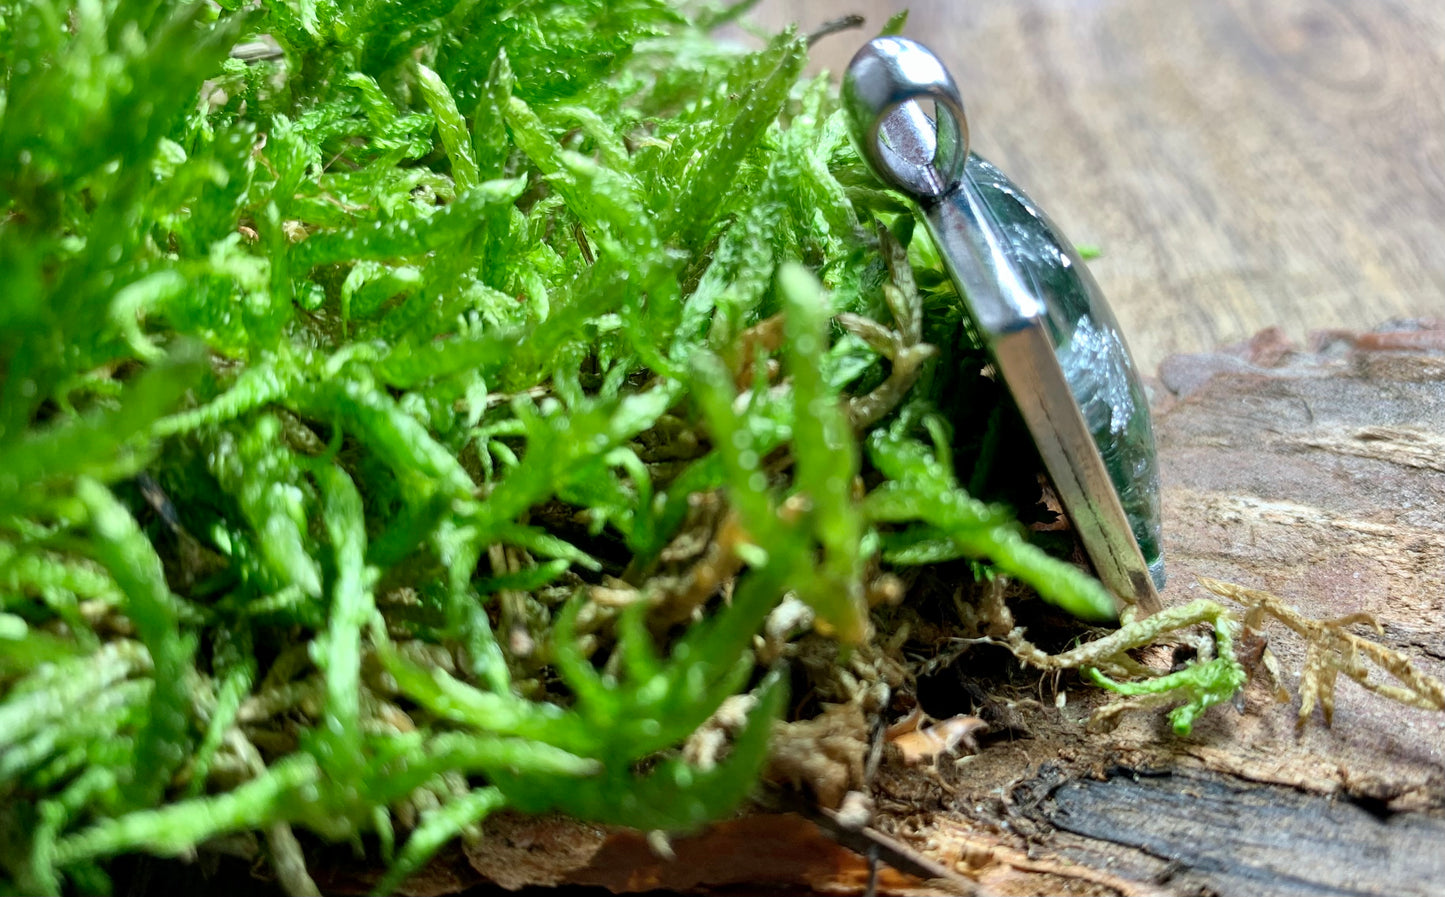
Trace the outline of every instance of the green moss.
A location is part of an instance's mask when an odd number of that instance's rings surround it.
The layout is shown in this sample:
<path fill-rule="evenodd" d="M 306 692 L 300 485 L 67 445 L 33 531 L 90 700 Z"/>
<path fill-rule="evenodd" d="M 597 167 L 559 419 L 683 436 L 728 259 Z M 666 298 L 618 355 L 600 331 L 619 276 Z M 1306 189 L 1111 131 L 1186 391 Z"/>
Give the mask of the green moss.
<path fill-rule="evenodd" d="M 785 677 L 755 669 L 751 638 L 784 592 L 796 591 L 840 639 L 867 638 L 864 574 L 878 553 L 896 565 L 967 556 L 988 560 L 1080 616 L 1110 606 L 1098 584 L 1026 543 L 1007 509 L 973 501 L 959 488 L 948 433 L 929 398 L 979 360 L 959 338 L 957 305 L 928 248 L 914 240 L 922 292 L 907 296 L 944 368 L 872 408 L 862 434 L 849 424 L 847 399 L 890 383 L 891 357 L 832 323 L 844 311 L 893 327 L 874 219 L 911 233 L 897 200 L 872 183 L 854 157 L 825 81 L 800 81 L 807 42 L 787 32 L 753 52 L 712 39 L 705 28 L 731 11 L 681 12 L 663 1 L 273 0 L 212 4 L 179 0 L 26 1 L 0 4 L 0 725 L 0 886 L 36 892 L 101 887 L 103 860 L 131 850 L 175 855 L 228 831 L 266 831 L 289 888 L 306 889 L 288 824 L 332 840 L 411 833 L 396 854 L 398 876 L 502 805 L 668 829 L 693 827 L 738 805 L 758 776 Z M 664 580 L 663 549 L 687 527 L 693 497 L 714 492 L 730 511 L 729 602 L 700 594 L 701 623 L 670 628 L 645 617 Z M 676 749 L 729 696 L 751 687 L 759 700 L 720 765 L 694 769 Z M 590 599 L 601 583 L 635 589 L 635 609 L 619 612 Z M 232 49 L 263 34 L 277 49 L 262 53 Z"/>

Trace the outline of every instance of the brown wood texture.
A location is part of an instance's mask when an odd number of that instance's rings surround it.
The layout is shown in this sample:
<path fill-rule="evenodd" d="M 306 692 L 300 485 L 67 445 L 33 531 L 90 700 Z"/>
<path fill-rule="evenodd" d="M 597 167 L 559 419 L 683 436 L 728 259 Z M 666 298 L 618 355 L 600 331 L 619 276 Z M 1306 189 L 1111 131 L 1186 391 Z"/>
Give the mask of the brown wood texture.
<path fill-rule="evenodd" d="M 1297 341 L 1318 328 L 1370 328 L 1391 318 L 1440 315 L 1445 303 L 1445 4 L 1433 0 L 1126 0 L 983 2 L 935 0 L 762 0 L 753 17 L 774 27 L 795 20 L 806 30 L 846 13 L 864 13 L 869 25 L 823 39 L 815 48 L 815 65 L 839 73 L 857 46 L 897 9 L 912 8 L 906 32 L 943 56 L 961 86 L 976 150 L 995 161 L 1033 196 L 1073 241 L 1100 246 L 1105 255 L 1090 265 L 1115 309 L 1144 372 L 1176 352 L 1203 352 L 1276 324 Z"/>

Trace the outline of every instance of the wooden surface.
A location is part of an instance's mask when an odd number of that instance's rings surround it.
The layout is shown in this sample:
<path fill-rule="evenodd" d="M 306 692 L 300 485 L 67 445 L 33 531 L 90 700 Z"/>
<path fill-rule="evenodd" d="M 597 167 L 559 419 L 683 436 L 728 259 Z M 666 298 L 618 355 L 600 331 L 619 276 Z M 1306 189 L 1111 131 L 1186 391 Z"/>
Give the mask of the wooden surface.
<path fill-rule="evenodd" d="M 935 0 L 762 0 L 753 17 L 774 27 L 795 20 L 806 30 L 846 13 L 864 13 L 869 25 L 823 39 L 815 48 L 815 65 L 839 73 L 861 42 L 896 9 L 912 8 L 906 33 L 942 55 L 961 86 L 976 150 L 994 160 L 1034 197 L 1073 241 L 1101 246 L 1105 255 L 1090 266 L 1109 296 L 1143 370 L 1150 373 L 1167 354 L 1206 351 L 1277 324 L 1296 341 L 1323 327 L 1368 328 L 1395 318 L 1445 314 L 1445 4 L 1434 0 L 1027 0 L 977 3 Z"/>

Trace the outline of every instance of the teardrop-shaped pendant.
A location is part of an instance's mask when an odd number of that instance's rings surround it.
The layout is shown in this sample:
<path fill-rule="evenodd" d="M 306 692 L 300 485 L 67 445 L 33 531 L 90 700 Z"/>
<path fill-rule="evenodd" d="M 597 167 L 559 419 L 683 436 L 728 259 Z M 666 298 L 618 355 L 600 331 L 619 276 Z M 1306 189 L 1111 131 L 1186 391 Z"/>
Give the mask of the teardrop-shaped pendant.
<path fill-rule="evenodd" d="M 861 153 L 880 179 L 914 199 L 966 306 L 977 339 L 986 346 L 1037 447 L 1062 504 L 1100 578 L 1121 602 L 1147 614 L 1157 610 L 1164 579 L 1157 465 L 1148 402 L 1122 334 L 1095 281 L 1056 227 L 1002 171 L 967 150 L 967 126 L 956 85 L 938 58 L 919 43 L 903 38 L 881 37 L 867 43 L 854 58 L 844 78 L 843 97 Z"/>

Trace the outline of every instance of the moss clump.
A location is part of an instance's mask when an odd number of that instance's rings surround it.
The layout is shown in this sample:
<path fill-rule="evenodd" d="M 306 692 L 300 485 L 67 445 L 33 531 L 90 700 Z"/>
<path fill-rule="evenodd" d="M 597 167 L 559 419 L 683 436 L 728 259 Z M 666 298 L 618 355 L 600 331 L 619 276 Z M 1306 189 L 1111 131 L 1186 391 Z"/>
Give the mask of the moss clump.
<path fill-rule="evenodd" d="M 1106 613 L 1110 601 L 1096 582 L 1026 542 L 1010 510 L 970 499 L 954 476 L 987 450 L 988 403 L 963 414 L 980 361 L 959 339 L 957 300 L 903 206 L 863 173 L 824 80 L 800 80 L 807 41 L 788 32 L 751 51 L 712 39 L 711 30 L 742 7 L 684 12 L 658 0 L 420 0 L 26 1 L 0 4 L 0 823 L 0 875 L 5 889 L 103 891 L 106 858 L 134 850 L 177 855 L 225 833 L 257 832 L 290 891 L 312 889 L 293 830 L 361 842 L 391 866 L 382 891 L 499 806 L 682 830 L 729 811 L 757 778 L 783 679 L 753 659 L 753 635 L 786 592 L 809 604 L 820 628 L 847 642 L 864 641 L 881 568 L 981 558 L 1081 616 Z M 728 697 L 749 689 L 753 708 L 718 763 L 689 765 L 676 748 Z"/>

